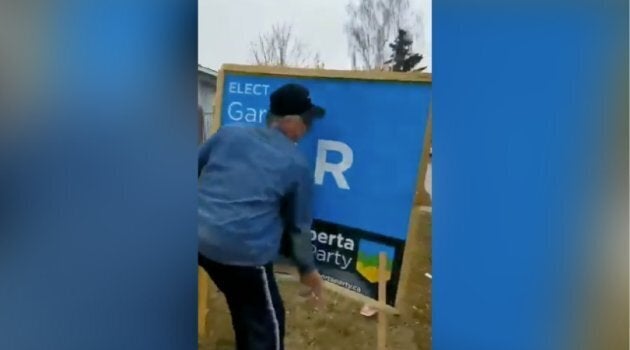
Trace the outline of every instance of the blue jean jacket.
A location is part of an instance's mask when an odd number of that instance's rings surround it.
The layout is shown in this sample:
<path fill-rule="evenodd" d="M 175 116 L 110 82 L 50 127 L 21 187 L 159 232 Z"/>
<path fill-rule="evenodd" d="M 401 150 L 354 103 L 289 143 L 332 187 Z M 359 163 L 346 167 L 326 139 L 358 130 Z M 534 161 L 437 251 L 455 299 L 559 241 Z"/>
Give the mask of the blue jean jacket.
<path fill-rule="evenodd" d="M 285 235 L 284 250 L 293 258 L 301 273 L 306 273 L 316 269 L 310 239 L 310 230 L 312 222 L 312 203 L 313 175 L 308 164 L 293 142 L 276 129 L 234 126 L 224 126 L 200 147 L 198 161 L 198 233 L 200 253 L 211 260 L 228 265 L 247 266 L 262 266 L 277 259 Z"/>

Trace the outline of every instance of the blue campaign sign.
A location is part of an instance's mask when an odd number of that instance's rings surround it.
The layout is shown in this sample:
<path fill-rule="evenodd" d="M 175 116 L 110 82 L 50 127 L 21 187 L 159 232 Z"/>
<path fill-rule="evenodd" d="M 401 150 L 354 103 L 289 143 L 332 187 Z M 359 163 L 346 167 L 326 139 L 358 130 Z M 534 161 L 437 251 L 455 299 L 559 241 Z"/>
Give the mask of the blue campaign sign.
<path fill-rule="evenodd" d="M 358 78 L 346 77 L 338 72 L 315 71 L 295 70 L 285 75 L 252 71 L 252 67 L 242 70 L 237 66 L 224 68 L 220 77 L 221 99 L 219 103 L 220 125 L 239 124 L 248 127 L 265 127 L 269 96 L 275 89 L 287 83 L 298 83 L 308 88 L 314 103 L 327 109 L 325 118 L 314 123 L 312 130 L 298 145 L 310 162 L 314 172 L 315 190 L 313 241 L 314 249 L 318 262 L 330 269 L 324 271 L 331 281 L 372 297 L 374 293 L 368 274 L 372 273 L 360 256 L 373 262 L 373 255 L 361 253 L 359 247 L 371 247 L 371 242 L 387 245 L 388 260 L 393 263 L 392 279 L 396 279 L 401 265 L 404 246 L 409 227 L 409 220 L 418 181 L 418 172 L 423 153 L 423 147 L 431 97 L 431 80 L 373 79 L 365 74 Z M 390 294 L 393 299 L 396 289 L 396 280 Z"/>

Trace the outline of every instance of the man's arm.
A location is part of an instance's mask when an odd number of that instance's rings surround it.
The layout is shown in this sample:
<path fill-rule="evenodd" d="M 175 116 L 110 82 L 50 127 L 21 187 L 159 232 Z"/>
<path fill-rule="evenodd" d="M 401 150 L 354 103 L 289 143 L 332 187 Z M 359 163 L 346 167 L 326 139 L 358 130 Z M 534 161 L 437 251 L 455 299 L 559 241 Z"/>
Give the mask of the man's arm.
<path fill-rule="evenodd" d="M 307 167 L 300 167 L 297 171 L 296 180 L 292 189 L 287 196 L 287 207 L 285 220 L 288 238 L 291 250 L 291 256 L 295 262 L 301 275 L 307 274 L 316 270 L 311 242 L 312 206 L 313 179 L 311 173 Z"/>

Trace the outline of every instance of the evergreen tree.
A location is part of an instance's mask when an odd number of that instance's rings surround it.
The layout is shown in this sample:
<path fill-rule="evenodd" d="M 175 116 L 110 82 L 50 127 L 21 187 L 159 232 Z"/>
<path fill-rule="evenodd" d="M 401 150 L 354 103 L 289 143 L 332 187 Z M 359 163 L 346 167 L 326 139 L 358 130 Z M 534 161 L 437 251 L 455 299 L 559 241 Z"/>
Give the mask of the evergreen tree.
<path fill-rule="evenodd" d="M 389 44 L 389 47 L 393 50 L 389 60 L 384 63 L 389 66 L 391 71 L 402 72 L 406 72 L 415 71 L 420 72 L 426 69 L 427 67 L 414 68 L 422 61 L 423 56 L 417 53 L 410 52 L 413 42 L 413 40 L 409 34 L 404 29 L 399 29 L 398 34 L 394 42 Z"/>

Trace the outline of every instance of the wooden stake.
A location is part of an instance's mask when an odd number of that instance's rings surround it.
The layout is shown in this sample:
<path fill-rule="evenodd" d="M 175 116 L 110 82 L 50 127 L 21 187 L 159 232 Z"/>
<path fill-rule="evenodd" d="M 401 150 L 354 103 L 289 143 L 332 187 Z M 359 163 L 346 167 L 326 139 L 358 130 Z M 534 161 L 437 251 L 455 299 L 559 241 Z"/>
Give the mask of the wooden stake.
<path fill-rule="evenodd" d="M 385 306 L 387 303 L 386 284 L 387 286 L 387 256 L 385 252 L 381 252 L 379 255 L 378 286 L 378 301 L 381 306 Z M 386 336 L 387 326 L 387 316 L 385 312 L 381 311 L 378 313 L 377 332 L 377 350 L 386 350 L 387 346 Z"/>
<path fill-rule="evenodd" d="M 413 256 L 421 249 L 420 236 L 425 233 L 418 230 L 421 226 L 418 224 L 420 216 L 416 206 L 421 205 L 431 205 L 430 197 L 424 188 L 424 185 L 429 158 L 429 152 L 432 136 L 432 105 L 430 103 L 427 116 L 427 124 L 425 130 L 423 152 L 418 173 L 416 189 L 417 193 L 426 193 L 425 197 L 417 195 L 414 201 L 415 206 L 411 208 L 409 219 L 408 231 L 403 254 L 403 258 L 396 296 L 395 306 L 402 313 L 408 313 L 411 308 L 406 302 L 410 293 L 413 293 L 410 289 L 410 280 L 419 277 L 413 271 L 412 265 L 417 262 L 417 257 Z"/>
<path fill-rule="evenodd" d="M 206 322 L 207 324 L 208 306 L 209 282 L 209 278 L 205 272 L 202 267 L 198 267 L 198 335 L 201 339 L 207 336 L 207 329 Z"/>

